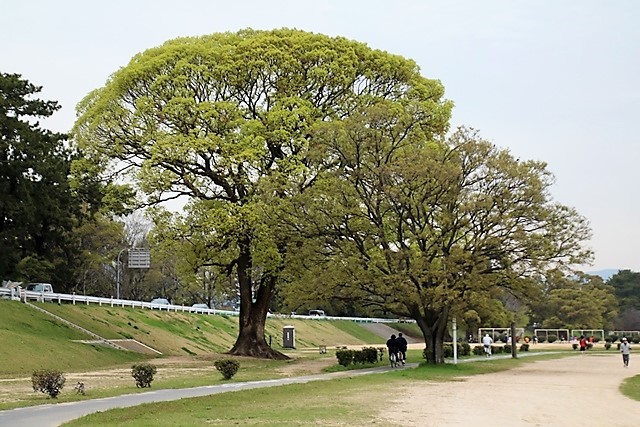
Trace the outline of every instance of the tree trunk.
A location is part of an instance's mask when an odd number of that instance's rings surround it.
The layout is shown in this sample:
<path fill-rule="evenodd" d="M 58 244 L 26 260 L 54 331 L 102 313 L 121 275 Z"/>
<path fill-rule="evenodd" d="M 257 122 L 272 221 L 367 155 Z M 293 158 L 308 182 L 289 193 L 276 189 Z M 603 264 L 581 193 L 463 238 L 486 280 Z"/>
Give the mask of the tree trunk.
<path fill-rule="evenodd" d="M 240 301 L 239 334 L 237 340 L 228 354 L 278 360 L 287 360 L 289 357 L 273 349 L 267 344 L 265 336 L 265 325 L 270 302 L 275 290 L 275 278 L 269 277 L 262 281 L 255 295 L 252 294 L 252 280 L 251 276 L 252 266 L 250 249 L 248 240 L 242 245 L 238 259 L 237 268 L 238 281 L 240 286 Z"/>
<path fill-rule="evenodd" d="M 266 316 L 260 316 L 256 310 L 253 316 L 247 316 L 247 322 L 243 322 L 241 316 L 240 323 L 240 331 L 237 339 L 234 345 L 228 354 L 234 355 L 281 360 L 287 360 L 289 357 L 271 348 L 266 341 L 264 333 L 264 328 L 266 320 Z"/>
<path fill-rule="evenodd" d="M 429 310 L 425 315 L 415 319 L 423 334 L 425 340 L 426 350 L 426 362 L 429 364 L 441 364 L 445 363 L 443 346 L 445 333 L 447 332 L 448 309 L 444 309 L 441 314 Z"/>

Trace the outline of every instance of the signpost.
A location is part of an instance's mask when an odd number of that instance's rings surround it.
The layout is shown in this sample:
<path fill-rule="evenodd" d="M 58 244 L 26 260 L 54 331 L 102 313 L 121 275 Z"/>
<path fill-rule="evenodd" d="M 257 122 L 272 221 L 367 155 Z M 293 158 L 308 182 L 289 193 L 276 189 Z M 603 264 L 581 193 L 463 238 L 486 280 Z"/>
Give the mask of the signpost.
<path fill-rule="evenodd" d="M 128 259 L 128 268 L 150 268 L 150 252 L 148 249 L 138 248 L 133 248 L 129 249 L 125 248 L 120 251 L 117 258 L 116 273 L 116 283 L 117 287 L 116 292 L 116 298 L 120 300 L 120 257 L 124 251 L 128 251 L 129 258 Z"/>

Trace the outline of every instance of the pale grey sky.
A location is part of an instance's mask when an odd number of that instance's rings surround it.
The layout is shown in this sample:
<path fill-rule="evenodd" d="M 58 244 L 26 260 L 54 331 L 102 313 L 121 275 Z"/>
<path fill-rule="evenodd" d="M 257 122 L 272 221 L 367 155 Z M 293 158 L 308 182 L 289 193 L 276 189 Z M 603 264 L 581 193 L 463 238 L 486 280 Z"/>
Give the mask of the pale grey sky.
<path fill-rule="evenodd" d="M 103 85 L 110 74 L 128 63 L 132 55 L 176 37 L 193 36 L 245 28 L 268 29 L 287 27 L 348 38 L 416 60 L 425 76 L 443 81 L 447 98 L 456 102 L 451 125 L 468 125 L 480 130 L 483 137 L 511 151 L 516 157 L 546 161 L 558 180 L 552 191 L 557 201 L 575 208 L 589 220 L 594 234 L 589 244 L 596 253 L 595 263 L 585 270 L 616 268 L 640 271 L 640 230 L 638 223 L 640 204 L 636 186 L 640 185 L 640 139 L 636 128 L 640 110 L 640 2 L 633 0 L 600 1 L 596 0 L 541 0 L 537 1 L 497 0 L 400 0 L 392 1 L 370 0 L 254 0 L 218 1 L 114 0 L 106 1 L 56 0 L 0 0 L 0 72 L 18 73 L 43 88 L 43 97 L 61 102 L 63 109 L 42 125 L 56 131 L 67 131 L 73 126 L 75 105 L 91 90 Z"/>

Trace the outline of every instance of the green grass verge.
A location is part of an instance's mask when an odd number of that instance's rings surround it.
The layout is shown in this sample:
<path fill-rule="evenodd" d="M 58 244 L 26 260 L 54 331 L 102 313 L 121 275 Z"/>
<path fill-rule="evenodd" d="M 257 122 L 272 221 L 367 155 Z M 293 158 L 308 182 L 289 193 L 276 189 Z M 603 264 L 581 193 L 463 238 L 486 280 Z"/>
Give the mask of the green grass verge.
<path fill-rule="evenodd" d="M 636 376 L 628 378 L 622 383 L 620 387 L 620 391 L 626 396 L 632 399 L 640 401 L 640 375 L 636 375 Z"/>
<path fill-rule="evenodd" d="M 384 405 L 394 398 L 394 390 L 406 385 L 422 381 L 446 381 L 465 376 L 496 372 L 519 366 L 531 359 L 498 359 L 485 362 L 451 365 L 425 366 L 415 369 L 401 369 L 386 373 L 268 388 L 226 393 L 204 397 L 152 404 L 147 404 L 131 408 L 117 409 L 90 415 L 66 424 L 70 426 L 99 425 L 104 426 L 199 426 L 258 425 L 262 426 L 365 425 L 373 422 Z"/>

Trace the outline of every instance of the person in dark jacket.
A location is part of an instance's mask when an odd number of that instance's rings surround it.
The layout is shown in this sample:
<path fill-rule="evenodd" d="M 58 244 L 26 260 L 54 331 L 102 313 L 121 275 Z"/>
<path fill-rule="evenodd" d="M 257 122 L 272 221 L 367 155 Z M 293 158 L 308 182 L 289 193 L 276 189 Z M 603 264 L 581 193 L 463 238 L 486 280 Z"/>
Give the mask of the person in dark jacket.
<path fill-rule="evenodd" d="M 397 339 L 395 335 L 396 334 L 392 334 L 390 338 L 390 339 L 387 340 L 386 344 L 388 351 L 389 358 L 392 362 L 392 367 L 394 363 L 394 361 L 398 361 L 397 356 L 398 350 L 397 343 Z M 396 357 L 392 358 L 392 355 Z"/>
<path fill-rule="evenodd" d="M 404 337 L 401 331 L 396 339 L 396 344 L 399 357 L 399 361 L 400 359 L 402 363 L 402 365 L 405 365 L 406 357 L 407 345 L 407 341 Z"/>

